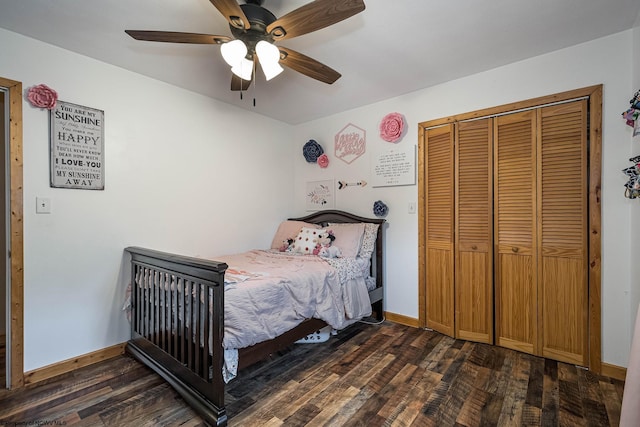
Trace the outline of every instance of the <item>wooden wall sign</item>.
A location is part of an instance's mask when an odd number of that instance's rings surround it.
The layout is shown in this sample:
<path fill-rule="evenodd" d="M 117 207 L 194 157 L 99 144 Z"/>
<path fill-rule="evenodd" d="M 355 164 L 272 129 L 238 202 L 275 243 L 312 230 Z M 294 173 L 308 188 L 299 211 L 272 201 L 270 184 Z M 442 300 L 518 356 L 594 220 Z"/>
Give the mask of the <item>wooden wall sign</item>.
<path fill-rule="evenodd" d="M 335 157 L 349 164 L 361 156 L 366 152 L 366 131 L 350 123 L 349 123 L 336 134 L 334 138 L 334 151 Z"/>
<path fill-rule="evenodd" d="M 50 187 L 93 190 L 104 190 L 104 111 L 61 101 L 58 101 L 57 106 L 50 111 Z"/>

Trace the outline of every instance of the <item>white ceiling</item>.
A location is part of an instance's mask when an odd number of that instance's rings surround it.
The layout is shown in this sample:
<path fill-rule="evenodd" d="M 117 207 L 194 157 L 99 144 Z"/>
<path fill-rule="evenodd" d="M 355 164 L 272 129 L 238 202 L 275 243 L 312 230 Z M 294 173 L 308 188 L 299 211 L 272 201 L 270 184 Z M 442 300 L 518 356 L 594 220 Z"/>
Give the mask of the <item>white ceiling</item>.
<path fill-rule="evenodd" d="M 208 0 L 0 0 L 0 27 L 256 112 L 294 125 L 385 99 L 632 28 L 640 22 L 640 0 L 365 0 L 365 11 L 330 27 L 279 43 L 320 61 L 341 73 L 342 77 L 332 85 L 322 83 L 288 69 L 267 83 L 259 71 L 256 83 L 240 100 L 239 92 L 230 92 L 231 71 L 222 59 L 217 45 L 189 45 L 136 41 L 124 33 L 125 29 L 193 32 L 231 36 L 227 22 Z M 305 4 L 310 0 L 265 0 L 263 5 L 278 17 Z"/>

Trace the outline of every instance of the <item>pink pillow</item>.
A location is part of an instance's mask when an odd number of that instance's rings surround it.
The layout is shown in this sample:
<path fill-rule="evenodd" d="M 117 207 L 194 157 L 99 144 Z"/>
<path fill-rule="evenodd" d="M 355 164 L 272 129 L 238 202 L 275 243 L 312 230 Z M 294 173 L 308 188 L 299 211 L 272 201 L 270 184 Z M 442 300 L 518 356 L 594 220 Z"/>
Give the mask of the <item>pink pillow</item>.
<path fill-rule="evenodd" d="M 364 223 L 332 223 L 324 229 L 333 231 L 335 238 L 331 246 L 337 246 L 341 251 L 343 257 L 348 257 L 355 258 L 359 252 L 362 242 L 365 227 Z"/>
<path fill-rule="evenodd" d="M 303 227 L 316 228 L 320 228 L 320 226 L 315 224 L 307 223 L 302 221 L 286 220 L 281 223 L 278 228 L 275 234 L 271 244 L 271 249 L 277 249 L 281 247 L 284 242 L 288 239 L 295 239 Z"/>

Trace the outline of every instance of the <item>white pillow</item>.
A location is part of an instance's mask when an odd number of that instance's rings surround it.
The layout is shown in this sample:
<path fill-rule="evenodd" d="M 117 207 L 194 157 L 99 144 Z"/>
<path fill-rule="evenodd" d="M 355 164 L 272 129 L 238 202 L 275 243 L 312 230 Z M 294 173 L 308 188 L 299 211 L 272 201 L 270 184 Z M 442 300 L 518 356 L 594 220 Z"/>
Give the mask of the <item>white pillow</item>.
<path fill-rule="evenodd" d="M 318 245 L 321 238 L 325 237 L 326 232 L 324 230 L 315 228 L 303 227 L 301 231 L 298 234 L 293 244 L 293 252 L 305 254 L 312 254 L 314 248 Z"/>
<path fill-rule="evenodd" d="M 273 249 L 277 249 L 281 247 L 288 239 L 295 239 L 296 237 L 303 227 L 314 228 L 314 227 L 319 229 L 321 226 L 301 221 L 291 220 L 286 220 L 281 223 L 278 228 L 272 240 L 271 247 Z"/>

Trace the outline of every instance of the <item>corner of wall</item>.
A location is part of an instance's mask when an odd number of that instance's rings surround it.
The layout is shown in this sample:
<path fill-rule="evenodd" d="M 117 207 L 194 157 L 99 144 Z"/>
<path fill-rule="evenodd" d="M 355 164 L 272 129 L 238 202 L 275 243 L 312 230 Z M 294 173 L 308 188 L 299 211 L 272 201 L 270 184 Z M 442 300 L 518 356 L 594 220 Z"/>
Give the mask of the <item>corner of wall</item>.
<path fill-rule="evenodd" d="M 630 98 L 636 91 L 640 90 L 640 11 L 632 29 L 631 61 L 632 61 Z M 640 200 L 631 200 L 630 215 L 631 220 L 630 229 L 631 235 L 630 254 L 637 254 L 640 250 L 640 220 Z M 633 320 L 640 304 L 640 291 L 631 286 L 630 293 L 630 331 L 630 341 L 633 336 Z M 635 156 L 640 154 L 640 135 L 638 136 L 631 136 L 630 147 L 631 155 Z M 630 276 L 632 279 L 640 277 L 640 264 L 632 262 L 630 265 Z"/>

